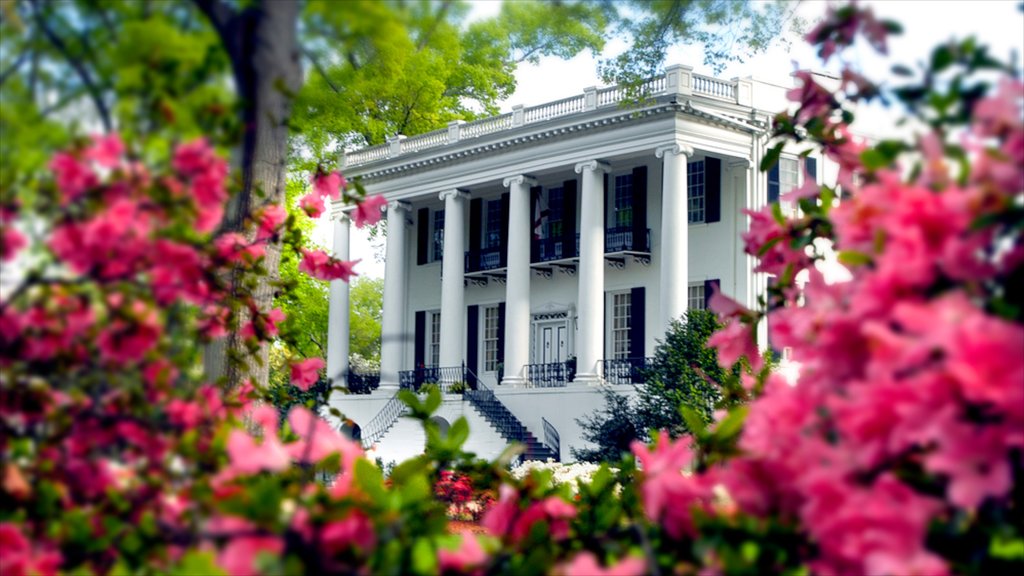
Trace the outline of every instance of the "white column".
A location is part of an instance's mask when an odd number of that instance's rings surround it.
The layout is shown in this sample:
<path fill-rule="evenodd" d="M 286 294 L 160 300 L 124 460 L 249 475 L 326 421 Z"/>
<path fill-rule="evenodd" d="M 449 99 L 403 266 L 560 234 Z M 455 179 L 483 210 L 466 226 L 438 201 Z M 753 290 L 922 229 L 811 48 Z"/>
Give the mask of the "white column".
<path fill-rule="evenodd" d="M 407 283 L 406 247 L 407 215 L 411 208 L 404 202 L 392 201 L 387 204 L 387 230 L 383 304 L 381 360 L 381 389 L 396 389 L 399 384 L 399 372 L 403 367 L 404 349 L 406 342 L 411 342 L 413 338 L 407 337 L 405 328 Z"/>
<path fill-rule="evenodd" d="M 678 319 L 687 311 L 688 283 L 688 209 L 687 162 L 693 151 L 690 147 L 678 142 L 656 148 L 656 157 L 663 158 L 662 217 L 661 225 L 660 302 L 661 333 L 665 334 L 672 319 Z"/>
<path fill-rule="evenodd" d="M 465 322 L 464 290 L 465 200 L 469 195 L 462 190 L 452 189 L 440 193 L 439 197 L 445 203 L 441 296 L 440 340 L 439 361 L 441 367 L 460 367 L 463 361 Z"/>
<path fill-rule="evenodd" d="M 574 382 L 591 385 L 600 383 L 597 364 L 603 357 L 604 329 L 604 255 L 605 213 L 604 174 L 609 171 L 608 165 L 596 160 L 577 164 L 574 171 L 582 175 L 581 198 L 580 248 L 578 284 L 579 291 L 578 306 L 577 372 Z"/>
<path fill-rule="evenodd" d="M 329 296 L 329 314 L 327 356 L 327 375 L 335 385 L 341 383 L 347 385 L 347 376 L 349 368 L 350 335 L 349 312 L 349 284 L 341 279 L 330 281 Z M 332 209 L 331 218 L 334 222 L 333 239 L 333 257 L 343 260 L 349 260 L 350 220 L 345 212 Z M 332 403 L 336 400 L 332 392 Z"/>
<path fill-rule="evenodd" d="M 504 179 L 503 185 L 510 188 L 509 213 L 509 236 L 507 240 L 507 268 L 504 366 L 503 385 L 521 386 L 526 383 L 524 368 L 529 362 L 530 298 L 530 239 L 531 235 L 530 218 L 530 187 L 537 184 L 536 180 L 523 174 Z"/>

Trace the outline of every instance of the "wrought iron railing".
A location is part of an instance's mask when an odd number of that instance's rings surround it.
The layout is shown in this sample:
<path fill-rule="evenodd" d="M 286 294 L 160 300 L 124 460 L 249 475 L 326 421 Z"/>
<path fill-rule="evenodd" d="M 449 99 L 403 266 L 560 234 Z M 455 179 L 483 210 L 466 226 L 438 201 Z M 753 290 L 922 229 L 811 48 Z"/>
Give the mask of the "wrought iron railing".
<path fill-rule="evenodd" d="M 475 375 L 469 376 L 471 372 L 464 367 L 444 367 L 428 366 L 406 371 L 399 371 L 399 378 L 400 388 L 416 392 L 420 392 L 423 386 L 428 384 L 437 386 L 444 393 L 457 393 L 475 387 L 478 381 Z"/>
<path fill-rule="evenodd" d="M 614 359 L 606 359 L 599 362 L 600 373 L 606 383 L 611 384 L 637 384 L 647 382 L 655 357 L 638 357 L 636 358 Z"/>
<path fill-rule="evenodd" d="M 560 436 L 557 430 L 546 418 L 542 417 L 542 423 L 544 430 L 544 443 L 554 452 L 556 461 L 560 461 Z"/>
<path fill-rule="evenodd" d="M 502 267 L 502 260 L 501 256 L 504 249 L 500 246 L 496 247 L 482 249 L 478 252 L 465 252 L 465 272 L 476 272 L 497 269 Z"/>
<path fill-rule="evenodd" d="M 637 245 L 634 241 L 634 229 L 631 227 L 614 227 L 606 229 L 605 242 L 605 252 L 609 253 L 624 252 L 628 251 L 637 252 L 650 252 L 650 229 L 646 229 L 642 239 L 643 245 Z"/>
<path fill-rule="evenodd" d="M 354 370 L 350 370 L 347 377 L 347 387 L 350 394 L 371 394 L 373 390 L 378 389 L 380 382 L 380 375 L 379 371 L 374 372 L 360 373 Z"/>
<path fill-rule="evenodd" d="M 579 234 L 576 234 L 575 245 L 572 250 L 567 250 L 562 237 L 557 237 L 534 240 L 536 244 L 535 256 L 534 262 L 546 262 L 563 259 L 574 258 L 579 256 Z"/>
<path fill-rule="evenodd" d="M 363 448 L 368 448 L 372 446 L 382 438 L 390 429 L 401 415 L 406 411 L 407 407 L 396 395 L 392 396 L 377 415 L 365 426 L 361 428 L 362 442 Z"/>
<path fill-rule="evenodd" d="M 526 365 L 527 379 L 531 387 L 549 388 L 550 387 L 564 387 L 572 378 L 569 373 L 567 362 L 557 362 L 555 363 L 532 364 Z M 573 362 L 573 373 L 575 366 L 575 362 Z"/>

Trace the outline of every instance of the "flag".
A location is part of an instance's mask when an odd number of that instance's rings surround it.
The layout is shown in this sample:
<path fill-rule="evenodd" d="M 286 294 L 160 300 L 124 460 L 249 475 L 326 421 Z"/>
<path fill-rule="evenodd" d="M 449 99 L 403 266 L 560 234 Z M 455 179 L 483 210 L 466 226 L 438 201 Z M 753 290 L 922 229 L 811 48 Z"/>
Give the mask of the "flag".
<path fill-rule="evenodd" d="M 544 233 L 544 225 L 549 214 L 549 209 L 546 203 L 543 191 L 534 195 L 533 226 L 533 237 L 538 240 L 541 239 Z"/>

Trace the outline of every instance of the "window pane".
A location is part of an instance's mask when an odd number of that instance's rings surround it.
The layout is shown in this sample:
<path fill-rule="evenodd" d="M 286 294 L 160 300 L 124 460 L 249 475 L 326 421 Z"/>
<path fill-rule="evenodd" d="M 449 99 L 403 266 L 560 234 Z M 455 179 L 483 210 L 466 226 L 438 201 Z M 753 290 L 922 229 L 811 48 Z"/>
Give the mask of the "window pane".
<path fill-rule="evenodd" d="M 445 210 L 435 210 L 433 241 L 433 261 L 439 261 L 442 259 L 443 251 L 444 225 Z"/>
<path fill-rule="evenodd" d="M 688 201 L 688 222 L 693 223 L 703 223 L 705 220 L 705 183 L 704 162 L 702 161 L 688 163 L 687 167 Z"/>
<path fill-rule="evenodd" d="M 501 242 L 500 234 L 501 216 L 501 200 L 495 200 L 487 202 L 487 226 L 485 234 L 484 248 L 495 248 L 500 246 Z"/>
<path fill-rule="evenodd" d="M 699 284 L 697 285 L 692 285 L 688 287 L 688 309 L 693 310 L 703 310 L 705 307 L 705 299 L 704 284 Z"/>
<path fill-rule="evenodd" d="M 484 346 L 484 370 L 492 372 L 497 370 L 498 358 L 498 340 L 499 328 L 498 324 L 499 314 L 499 310 L 497 306 L 485 307 Z"/>
<path fill-rule="evenodd" d="M 440 312 L 432 312 L 431 315 L 430 340 L 430 366 L 439 366 L 440 334 Z"/>
<path fill-rule="evenodd" d="M 631 319 L 630 315 L 631 311 L 631 293 L 620 293 L 613 295 L 612 326 L 612 355 L 614 359 L 625 359 L 630 357 L 631 350 L 630 331 Z"/>
<path fill-rule="evenodd" d="M 632 227 L 632 174 L 627 174 L 615 177 L 614 212 L 614 227 Z"/>

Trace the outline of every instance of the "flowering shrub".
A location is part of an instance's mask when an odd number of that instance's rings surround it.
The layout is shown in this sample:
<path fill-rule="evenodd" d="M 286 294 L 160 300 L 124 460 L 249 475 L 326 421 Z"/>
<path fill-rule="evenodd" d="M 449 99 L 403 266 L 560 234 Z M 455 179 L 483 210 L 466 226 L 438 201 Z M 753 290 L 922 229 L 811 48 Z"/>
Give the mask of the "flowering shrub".
<path fill-rule="evenodd" d="M 686 422 L 693 436 L 632 445 L 633 457 L 589 471 L 587 483 L 560 483 L 553 471 L 506 472 L 513 453 L 487 464 L 462 451 L 469 427 L 461 418 L 443 435 L 431 419 L 442 394 L 400 396 L 426 430 L 427 453 L 393 467 L 388 483 L 360 449 L 301 404 L 280 416 L 251 384 L 227 391 L 198 374 L 199 344 L 235 331 L 257 348 L 276 336 L 282 313 L 258 308 L 250 297 L 229 298 L 226 270 L 258 275 L 268 246 L 301 246 L 285 212 L 271 205 L 249 216 L 247 234 L 216 234 L 229 193 L 226 164 L 203 141 L 180 145 L 164 166 L 139 163 L 113 135 L 55 156 L 52 185 L 1 209 L 3 260 L 31 245 L 41 262 L 0 306 L 0 491 L 0 573 L 11 574 L 172 572 L 209 574 L 328 573 L 692 574 L 697 572 L 926 574 L 1015 572 L 1024 563 L 1021 503 L 1024 442 L 1024 246 L 1024 129 L 1020 80 L 1006 78 L 992 93 L 979 73 L 1007 71 L 969 40 L 938 48 L 917 82 L 892 92 L 929 127 L 914 143 L 887 141 L 869 147 L 849 137 L 850 104 L 880 92 L 862 76 L 847 69 L 840 94 L 823 90 L 808 73 L 792 95 L 799 108 L 775 121 L 779 143 L 764 159 L 769 167 L 788 140 L 820 149 L 840 165 L 839 188 L 806 186 L 790 194 L 801 212 L 787 220 L 774 205 L 752 215 L 746 248 L 777 281 L 755 311 L 716 293 L 711 304 L 729 323 L 714 339 L 724 366 L 745 355 L 754 369 L 724 383 L 724 397 L 748 399 L 707 426 L 697 417 Z M 837 9 L 810 35 L 827 57 L 837 55 L 863 31 L 880 48 L 893 27 L 855 6 Z M 445 500 L 465 498 L 463 483 L 498 495 L 480 521 L 484 534 L 448 534 Z M 803 368 L 795 386 L 763 367 L 752 334 L 764 318 L 777 344 L 790 347 Z M 853 275 L 850 282 L 829 284 L 814 267 L 821 239 L 831 242 Z M 339 174 L 319 173 L 302 205 L 316 213 L 326 197 L 353 200 Z M 318 278 L 351 277 L 353 264 L 308 251 L 303 266 Z M 308 388 L 322 363 L 306 360 L 293 365 L 294 384 Z M 48 229 L 37 239 L 9 226 L 25 214 Z M 379 200 L 361 202 L 360 222 L 379 218 Z M 810 276 L 801 296 L 793 285 L 800 273 Z"/>

